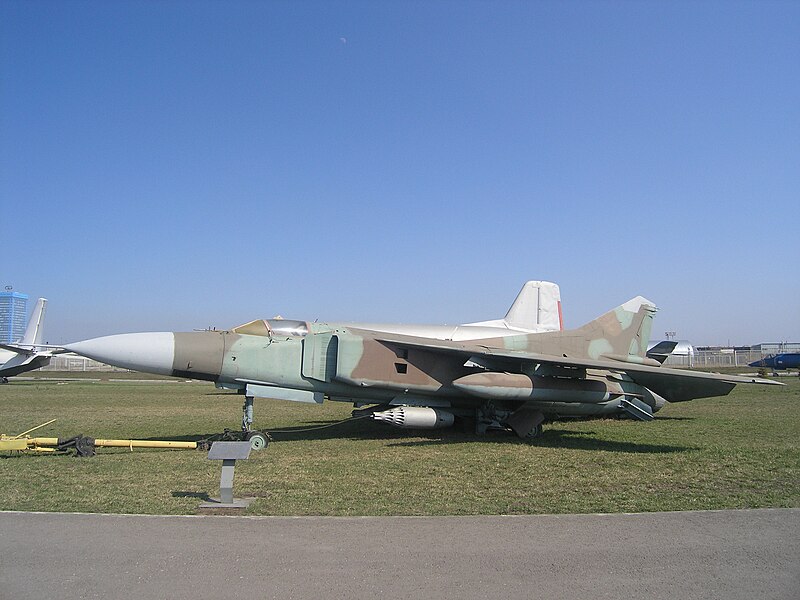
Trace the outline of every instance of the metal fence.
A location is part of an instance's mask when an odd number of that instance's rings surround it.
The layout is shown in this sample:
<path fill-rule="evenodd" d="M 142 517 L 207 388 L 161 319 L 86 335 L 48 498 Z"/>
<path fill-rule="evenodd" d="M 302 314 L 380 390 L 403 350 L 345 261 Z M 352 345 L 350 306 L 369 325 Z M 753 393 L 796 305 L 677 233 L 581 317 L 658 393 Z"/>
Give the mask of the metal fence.
<path fill-rule="evenodd" d="M 665 366 L 678 367 L 700 368 L 735 367 L 746 367 L 750 363 L 761 360 L 769 355 L 757 350 L 723 349 L 720 350 L 700 351 L 696 349 L 693 353 L 685 355 L 670 355 L 665 362 Z"/>
<path fill-rule="evenodd" d="M 49 364 L 41 369 L 43 371 L 62 371 L 85 372 L 97 371 L 110 372 L 124 372 L 129 370 L 108 365 L 88 358 L 68 354 L 66 355 L 59 355 L 53 356 Z"/>

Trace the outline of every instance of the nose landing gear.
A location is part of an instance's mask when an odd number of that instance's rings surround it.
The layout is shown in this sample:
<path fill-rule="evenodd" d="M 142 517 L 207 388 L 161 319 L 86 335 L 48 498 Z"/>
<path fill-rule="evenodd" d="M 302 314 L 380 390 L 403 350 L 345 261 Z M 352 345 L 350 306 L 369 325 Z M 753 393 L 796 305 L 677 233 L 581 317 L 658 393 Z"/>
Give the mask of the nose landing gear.
<path fill-rule="evenodd" d="M 268 446 L 270 439 L 269 435 L 266 433 L 258 431 L 252 431 L 245 434 L 245 440 L 250 442 L 250 446 L 252 450 L 260 450 L 264 449 Z"/>
<path fill-rule="evenodd" d="M 252 429 L 253 419 L 253 405 L 254 397 L 246 395 L 243 406 L 242 427 L 242 440 L 250 442 L 252 450 L 261 450 L 266 448 L 271 440 L 271 438 L 268 433 L 255 430 Z"/>

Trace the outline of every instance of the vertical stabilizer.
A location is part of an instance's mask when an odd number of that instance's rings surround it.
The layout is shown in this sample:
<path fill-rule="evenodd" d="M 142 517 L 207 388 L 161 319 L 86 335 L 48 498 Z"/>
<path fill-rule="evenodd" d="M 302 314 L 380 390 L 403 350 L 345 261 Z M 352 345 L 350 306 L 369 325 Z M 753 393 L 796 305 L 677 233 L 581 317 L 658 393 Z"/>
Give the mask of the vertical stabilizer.
<path fill-rule="evenodd" d="M 658 362 L 646 356 L 654 314 L 657 310 L 654 304 L 645 298 L 638 296 L 577 329 L 519 336 L 503 339 L 506 349 L 516 349 L 575 358 L 606 359 L 659 366 Z"/>
<path fill-rule="evenodd" d="M 557 284 L 545 281 L 528 281 L 523 286 L 517 297 L 507 313 L 504 320 L 510 328 L 549 331 L 563 331 L 563 323 L 561 309 L 560 289 Z"/>
<path fill-rule="evenodd" d="M 650 339 L 653 318 L 657 310 L 655 304 L 641 296 L 637 296 L 578 329 L 587 344 L 586 351 L 587 356 L 594 359 L 607 358 L 629 362 L 650 362 L 646 355 Z"/>
<path fill-rule="evenodd" d="M 36 346 L 41 345 L 43 337 L 43 325 L 47 302 L 46 298 L 39 298 L 32 313 L 22 339 L 18 342 L 22 346 Z"/>

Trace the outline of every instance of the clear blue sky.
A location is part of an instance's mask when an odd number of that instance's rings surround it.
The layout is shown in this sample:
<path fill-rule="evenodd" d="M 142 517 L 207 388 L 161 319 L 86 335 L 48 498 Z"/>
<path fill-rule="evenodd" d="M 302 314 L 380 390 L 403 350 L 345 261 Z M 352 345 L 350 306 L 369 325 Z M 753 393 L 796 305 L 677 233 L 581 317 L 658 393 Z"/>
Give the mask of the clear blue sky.
<path fill-rule="evenodd" d="M 654 335 L 670 330 L 698 344 L 800 340 L 800 2 L 0 2 L 0 190 L 3 254 L 0 284 L 50 300 L 46 338 L 54 343 L 128 331 L 224 327 L 275 314 L 302 319 L 450 323 L 501 317 L 525 279 L 547 279 L 561 285 L 566 325 L 575 327 L 640 293 L 660 305 Z"/>

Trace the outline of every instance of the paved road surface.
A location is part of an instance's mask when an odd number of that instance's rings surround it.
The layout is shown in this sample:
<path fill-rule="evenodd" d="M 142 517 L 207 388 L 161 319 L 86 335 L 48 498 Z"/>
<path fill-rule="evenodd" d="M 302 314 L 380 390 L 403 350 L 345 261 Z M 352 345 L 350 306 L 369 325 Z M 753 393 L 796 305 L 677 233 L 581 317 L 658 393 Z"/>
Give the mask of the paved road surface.
<path fill-rule="evenodd" d="M 139 599 L 268 598 L 551 598 L 800 598 L 800 509 L 633 514 L 496 517 L 389 518 L 175 517 L 0 512 L 0 598 L 135 598 Z"/>

